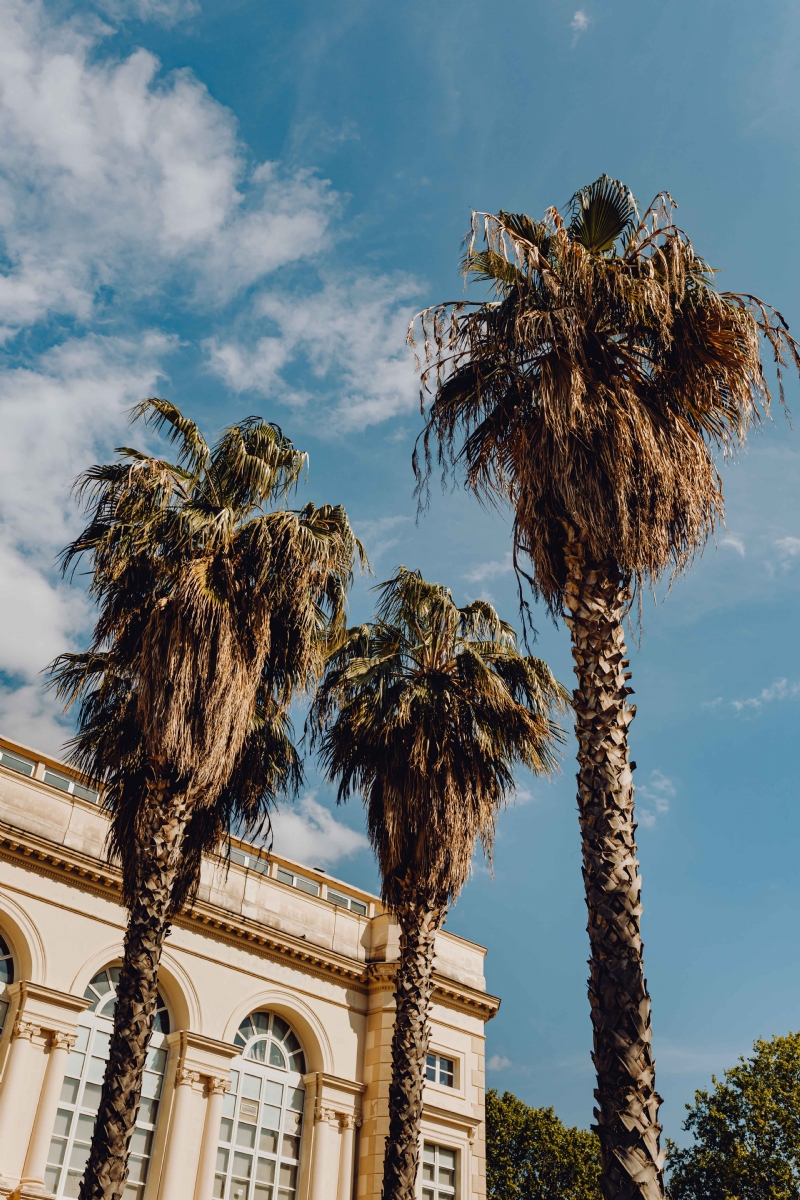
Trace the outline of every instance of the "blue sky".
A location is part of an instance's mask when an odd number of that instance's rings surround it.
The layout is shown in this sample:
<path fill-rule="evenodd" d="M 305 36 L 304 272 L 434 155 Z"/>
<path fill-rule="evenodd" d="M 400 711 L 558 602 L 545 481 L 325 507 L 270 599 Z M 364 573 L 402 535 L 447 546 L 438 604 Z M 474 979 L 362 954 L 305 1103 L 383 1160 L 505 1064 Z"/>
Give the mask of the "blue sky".
<path fill-rule="evenodd" d="M 543 211 L 604 171 L 625 180 L 643 203 L 666 187 L 680 204 L 679 219 L 729 288 L 761 294 L 800 329 L 800 300 L 794 235 L 798 193 L 800 12 L 787 0 L 756 6 L 737 0 L 586 0 L 415 2 L 222 0 L 112 0 L 95 6 L 0 2 L 0 335 L 3 353 L 0 398 L 0 728 L 31 744 L 57 751 L 67 728 L 39 684 L 39 670 L 57 652 L 83 643 L 92 620 L 84 595 L 54 575 L 54 556 L 79 526 L 67 492 L 76 472 L 126 440 L 125 410 L 140 395 L 172 397 L 210 433 L 254 410 L 278 421 L 312 457 L 307 497 L 346 504 L 381 578 L 400 561 L 450 585 L 460 601 L 487 594 L 508 618 L 516 613 L 507 523 L 457 491 L 434 495 L 429 513 L 416 524 L 409 456 L 419 423 L 413 366 L 403 342 L 408 319 L 422 305 L 459 295 L 458 250 L 472 208 Z M 641 646 L 631 650 L 638 714 L 631 733 L 637 773 L 646 950 L 664 1124 L 679 1137 L 684 1102 L 761 1036 L 800 1028 L 797 743 L 800 667 L 796 620 L 800 563 L 800 442 L 778 411 L 739 462 L 724 466 L 729 524 L 686 578 L 645 608 Z M 489 1029 L 490 1082 L 583 1125 L 591 1120 L 590 1028 L 585 990 L 587 945 L 571 744 L 561 777 L 549 785 L 520 778 L 518 799 L 500 822 L 493 877 L 480 865 L 450 919 L 450 928 L 489 946 L 488 981 L 504 1005 Z M 309 794 L 278 822 L 278 847 L 368 887 L 376 884 L 357 805 L 338 812 L 311 768 Z M 539 651 L 567 684 L 572 680 L 567 634 L 538 614 Z M 368 580 L 352 594 L 355 619 L 369 613 Z"/>

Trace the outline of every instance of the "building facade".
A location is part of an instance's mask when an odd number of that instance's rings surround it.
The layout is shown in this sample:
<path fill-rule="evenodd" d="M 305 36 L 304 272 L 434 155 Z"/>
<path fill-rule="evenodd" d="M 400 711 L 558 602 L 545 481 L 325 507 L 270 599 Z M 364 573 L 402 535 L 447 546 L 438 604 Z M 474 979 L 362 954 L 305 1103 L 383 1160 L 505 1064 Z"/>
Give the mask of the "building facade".
<path fill-rule="evenodd" d="M 160 1003 L 143 1083 L 141 1112 L 132 1140 L 126 1200 L 379 1200 L 388 1108 L 397 928 L 376 897 L 313 869 L 234 840 L 229 857 L 206 860 L 196 901 L 176 922 L 166 945 L 160 976 Z M 0 1197 L 76 1197 L 91 1138 L 112 1024 L 125 920 L 118 869 L 103 855 L 107 825 L 96 790 L 71 767 L 0 737 Z M 485 992 L 483 948 L 443 930 L 438 936 L 431 1041 L 424 1105 L 419 1200 L 477 1200 L 485 1196 L 484 1027 L 500 1004 Z"/>

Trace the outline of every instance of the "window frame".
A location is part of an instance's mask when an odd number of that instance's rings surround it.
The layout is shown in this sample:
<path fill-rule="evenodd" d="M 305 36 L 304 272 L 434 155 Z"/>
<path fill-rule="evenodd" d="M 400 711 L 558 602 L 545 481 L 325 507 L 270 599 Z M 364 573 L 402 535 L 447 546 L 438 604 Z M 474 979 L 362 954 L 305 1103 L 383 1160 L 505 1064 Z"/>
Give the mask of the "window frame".
<path fill-rule="evenodd" d="M 451 1049 L 443 1050 L 439 1047 L 429 1046 L 426 1057 L 426 1069 L 425 1086 L 434 1087 L 450 1095 L 463 1093 L 462 1079 L 463 1074 L 460 1056 Z M 453 1083 L 442 1082 L 441 1077 L 442 1071 L 440 1065 L 444 1062 L 452 1064 L 453 1072 Z M 428 1061 L 431 1057 L 435 1058 L 435 1079 L 430 1079 L 427 1073 L 430 1068 Z"/>
<path fill-rule="evenodd" d="M 427 1136 L 423 1132 L 419 1163 L 417 1193 L 420 1200 L 460 1200 L 464 1193 L 463 1166 L 467 1157 L 461 1144 L 441 1140 L 438 1132 Z M 437 1177 L 440 1169 L 439 1162 L 439 1154 L 443 1151 L 454 1156 L 452 1189 L 447 1184 L 441 1185 Z M 426 1163 L 425 1152 L 429 1147 L 435 1151 L 434 1168 L 434 1180 L 426 1180 L 424 1176 Z"/>

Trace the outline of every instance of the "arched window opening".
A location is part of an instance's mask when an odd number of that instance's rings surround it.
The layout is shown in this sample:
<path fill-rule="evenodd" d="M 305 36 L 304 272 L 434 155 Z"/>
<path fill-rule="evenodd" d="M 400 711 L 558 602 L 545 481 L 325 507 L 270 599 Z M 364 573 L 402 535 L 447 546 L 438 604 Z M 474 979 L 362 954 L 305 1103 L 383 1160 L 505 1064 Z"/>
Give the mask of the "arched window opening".
<path fill-rule="evenodd" d="M 78 1197 L 80 1184 L 88 1154 L 100 1099 L 112 1028 L 120 970 L 119 966 L 108 966 L 93 976 L 83 995 L 92 1002 L 78 1024 L 76 1045 L 69 1056 L 50 1148 L 45 1179 L 46 1187 L 59 1198 Z M 163 999 L 159 993 L 155 1025 L 146 1060 L 139 1113 L 130 1145 L 129 1175 L 122 1200 L 142 1200 L 152 1151 L 167 1055 L 165 1036 L 169 1031 L 169 1015 Z"/>
<path fill-rule="evenodd" d="M 0 935 L 0 1034 L 2 1034 L 9 1006 L 9 1001 L 6 987 L 14 981 L 14 964 L 10 949 L 4 939 Z"/>
<path fill-rule="evenodd" d="M 231 1088 L 224 1101 L 213 1196 L 216 1200 L 295 1200 L 300 1153 L 305 1092 L 302 1081 L 305 1070 L 305 1058 L 299 1041 L 287 1022 L 276 1014 L 262 1011 L 250 1014 L 241 1024 L 234 1040 L 242 1054 L 232 1065 Z"/>

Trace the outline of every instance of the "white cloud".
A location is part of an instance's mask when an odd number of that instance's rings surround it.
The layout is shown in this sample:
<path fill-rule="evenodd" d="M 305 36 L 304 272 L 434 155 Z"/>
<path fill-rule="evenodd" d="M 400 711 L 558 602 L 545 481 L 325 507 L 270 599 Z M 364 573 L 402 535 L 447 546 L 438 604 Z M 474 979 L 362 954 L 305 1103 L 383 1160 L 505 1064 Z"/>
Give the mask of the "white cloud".
<path fill-rule="evenodd" d="M 570 22 L 570 27 L 573 31 L 576 37 L 587 30 L 592 20 L 583 9 L 579 9 L 574 14 Z"/>
<path fill-rule="evenodd" d="M 274 162 L 249 168 L 232 116 L 189 71 L 174 71 L 162 79 L 158 58 L 141 48 L 123 59 L 103 61 L 95 57 L 105 27 L 83 28 L 68 22 L 51 22 L 43 5 L 29 0 L 8 0 L 0 9 L 0 73 L 4 81 L 0 109 L 0 215 L 10 267 L 0 278 L 0 323 L 15 328 L 55 312 L 90 319 L 100 287 L 110 289 L 116 305 L 122 296 L 153 294 L 178 272 L 192 285 L 196 302 L 205 306 L 222 301 L 277 267 L 315 253 L 322 246 L 334 200 L 327 184 L 307 172 L 282 173 Z"/>
<path fill-rule="evenodd" d="M 410 522 L 411 518 L 401 515 L 396 515 L 353 522 L 355 532 L 364 545 L 368 557 L 373 565 L 400 541 L 403 530 Z"/>
<path fill-rule="evenodd" d="M 490 1071 L 498 1071 L 506 1069 L 512 1065 L 511 1060 L 504 1056 L 494 1054 L 486 1061 L 486 1068 Z"/>
<path fill-rule="evenodd" d="M 636 792 L 637 798 L 646 802 L 651 807 L 645 808 L 640 807 L 638 812 L 639 823 L 646 828 L 653 827 L 656 823 L 658 816 L 666 814 L 670 807 L 670 801 L 676 794 L 676 789 L 673 781 L 657 768 L 651 772 L 648 782 L 636 786 Z"/>
<path fill-rule="evenodd" d="M 180 22 L 191 18 L 200 12 L 200 4 L 195 0 L 104 0 L 96 6 L 113 20 L 121 21 L 135 19 L 144 22 L 153 22 L 170 28 Z"/>
<path fill-rule="evenodd" d="M 336 820 L 332 813 L 315 799 L 315 792 L 309 792 L 295 804 L 282 807 L 273 817 L 273 847 L 276 853 L 308 865 L 331 865 L 368 847 L 368 841 L 364 834 Z"/>
<path fill-rule="evenodd" d="M 728 535 L 720 540 L 719 545 L 729 547 L 735 551 L 740 557 L 744 558 L 746 553 L 744 540 L 740 537 L 732 535 Z"/>
<path fill-rule="evenodd" d="M 14 690 L 0 689 L 0 728 L 6 736 L 27 746 L 58 758 L 64 758 L 64 744 L 72 732 L 69 723 L 64 720 L 59 704 L 50 693 L 45 693 L 36 683 L 28 683 Z"/>
<path fill-rule="evenodd" d="M 477 583 L 503 575 L 511 573 L 513 569 L 513 561 L 511 551 L 500 560 L 483 562 L 478 564 L 463 575 L 466 580 L 473 583 Z"/>
<path fill-rule="evenodd" d="M 793 698 L 800 694 L 800 682 L 789 682 L 787 678 L 780 677 L 756 695 L 745 699 L 731 701 L 731 705 L 738 713 L 747 710 L 757 710 L 767 703 Z"/>
<path fill-rule="evenodd" d="M 516 786 L 509 799 L 509 803 L 511 807 L 518 807 L 523 806 L 534 801 L 536 797 L 530 789 L 524 786 Z"/>
<path fill-rule="evenodd" d="M 325 411 L 331 430 L 344 431 L 363 428 L 414 409 L 418 402 L 418 386 L 411 354 L 404 342 L 418 284 L 406 278 L 383 278 L 354 277 L 345 281 L 327 280 L 319 292 L 305 297 L 288 297 L 275 291 L 263 292 L 254 303 L 252 319 L 256 327 L 268 325 L 270 332 L 251 341 L 212 339 L 206 345 L 209 368 L 236 391 L 277 398 L 300 407 L 309 402 L 308 384 L 294 382 L 292 376 L 304 368 L 311 375 L 315 395 L 335 394 L 337 398 Z"/>
<path fill-rule="evenodd" d="M 776 540 L 775 544 L 782 559 L 787 560 L 795 558 L 800 555 L 800 538 L 792 536 L 788 536 Z"/>

